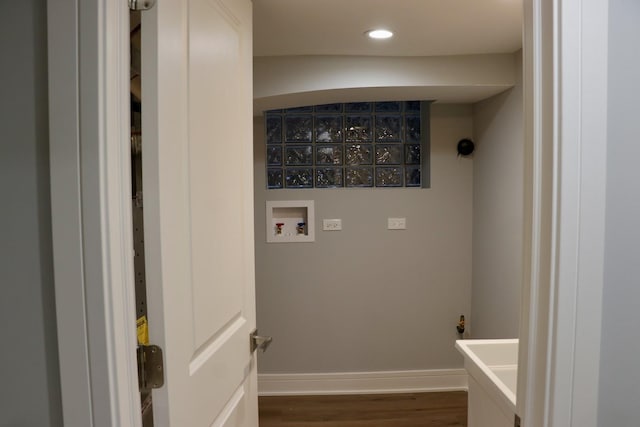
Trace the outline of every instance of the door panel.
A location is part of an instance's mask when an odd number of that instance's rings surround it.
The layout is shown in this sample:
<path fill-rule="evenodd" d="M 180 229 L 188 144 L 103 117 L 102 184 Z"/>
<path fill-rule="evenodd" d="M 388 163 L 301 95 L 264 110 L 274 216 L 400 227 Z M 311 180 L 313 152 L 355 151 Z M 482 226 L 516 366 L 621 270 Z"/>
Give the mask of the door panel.
<path fill-rule="evenodd" d="M 166 387 L 154 391 L 154 418 L 156 426 L 257 426 L 256 372 L 255 361 L 249 350 L 249 333 L 255 326 L 255 307 L 253 254 L 252 159 L 251 4 L 249 0 L 173 0 L 158 2 L 152 11 L 142 14 L 142 79 L 144 152 L 145 220 L 149 316 L 151 341 L 163 347 L 165 355 Z"/>
<path fill-rule="evenodd" d="M 236 130 L 247 123 L 234 123 L 232 119 L 242 115 L 242 107 L 233 90 L 239 86 L 233 83 L 241 73 L 240 45 L 237 26 L 231 24 L 216 2 L 204 0 L 192 0 L 189 15 L 190 36 L 189 43 L 189 140 L 204 142 L 189 144 L 190 221 L 192 276 L 195 325 L 195 341 L 197 347 L 212 344 L 211 338 L 219 335 L 243 318 L 242 294 L 238 292 L 238 283 L 242 283 L 242 246 L 238 244 L 228 244 L 223 242 L 239 242 L 243 226 L 241 213 L 243 193 L 234 188 L 242 185 L 242 165 L 238 158 L 238 147 L 241 143 Z M 226 303 L 211 311 L 210 301 L 222 301 Z"/>

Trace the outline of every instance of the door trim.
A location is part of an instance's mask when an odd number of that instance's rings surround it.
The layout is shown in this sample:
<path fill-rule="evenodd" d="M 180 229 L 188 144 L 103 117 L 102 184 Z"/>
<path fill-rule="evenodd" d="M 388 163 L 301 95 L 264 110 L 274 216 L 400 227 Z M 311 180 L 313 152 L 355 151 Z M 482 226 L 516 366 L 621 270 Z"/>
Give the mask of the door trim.
<path fill-rule="evenodd" d="M 128 10 L 125 1 L 85 0 L 79 9 L 77 0 L 48 1 L 49 59 L 53 244 L 63 409 L 66 427 L 123 425 L 140 426 L 139 401 L 135 363 L 135 303 L 133 283 L 131 217 L 128 179 L 130 175 L 128 99 Z M 525 425 L 550 425 L 532 422 L 534 416 L 548 414 L 552 403 L 578 418 L 580 414 L 591 412 L 582 405 L 574 406 L 572 392 L 580 385 L 574 382 L 562 388 L 562 380 L 582 377 L 598 358 L 600 337 L 578 335 L 576 324 L 591 324 L 595 321 L 589 308 L 598 306 L 601 283 L 596 281 L 596 289 L 583 300 L 576 282 L 562 298 L 575 297 L 578 304 L 567 308 L 544 298 L 559 290 L 558 272 L 539 264 L 545 247 L 554 252 L 556 264 L 569 260 L 580 250 L 557 246 L 560 238 L 539 215 L 551 212 L 555 226 L 565 225 L 545 203 L 556 203 L 555 208 L 575 208 L 576 200 L 564 199 L 571 187 L 558 187 L 558 182 L 546 183 L 548 167 L 556 167 L 556 173 L 562 173 L 564 164 L 534 164 L 535 179 L 526 196 L 527 209 L 536 214 L 529 219 L 533 232 L 527 239 L 525 270 L 529 267 L 524 294 L 531 294 L 531 302 L 525 309 L 522 336 L 525 379 L 542 378 L 542 382 L 521 381 L 519 407 Z M 555 15 L 542 8 L 543 2 L 557 8 L 557 2 L 525 0 L 525 49 L 535 47 L 535 56 L 525 55 L 525 67 L 540 72 L 543 61 L 551 58 L 558 34 L 570 21 L 553 22 Z M 557 102 L 551 83 L 557 75 L 535 74 L 528 77 L 535 105 L 525 107 L 527 145 L 534 156 L 543 155 L 545 136 L 558 130 L 559 111 L 554 110 L 550 121 L 543 115 L 540 95 Z M 601 150 L 581 151 L 580 140 L 563 141 L 562 152 L 575 150 L 582 155 L 578 182 L 562 182 L 579 187 L 587 184 L 593 156 Z M 576 93 L 563 92 L 564 107 L 577 100 L 584 109 L 583 122 L 570 124 L 576 132 L 591 130 L 584 123 L 594 117 L 593 99 L 580 98 Z M 574 342 L 573 353 L 568 359 L 561 359 L 560 347 L 552 345 L 550 355 L 545 350 L 555 342 Z M 585 213 L 604 198 L 604 189 L 593 198 L 579 202 L 578 210 Z M 587 62 L 577 62 L 580 58 L 562 58 L 565 64 L 585 68 L 596 65 L 592 56 L 587 55 Z M 578 22 L 585 23 L 578 0 L 567 1 L 563 12 L 578 11 Z M 606 14 L 597 17 L 595 33 L 606 35 Z M 596 0 L 582 2 L 587 12 L 607 9 Z M 603 247 L 596 235 L 591 255 L 598 261 Z M 588 272 L 588 265 L 581 262 L 572 274 L 574 279 Z M 601 211 L 579 226 L 586 227 L 590 222 L 600 228 Z M 530 44 L 540 42 L 544 29 L 555 29 L 542 45 Z M 565 238 L 575 241 L 586 228 L 581 228 Z M 596 103 L 606 100 L 605 89 L 596 94 Z M 594 48 L 606 53 L 605 37 Z M 601 81 L 601 63 L 594 79 Z M 595 169 L 602 173 L 602 163 L 595 162 Z M 576 172 L 571 165 L 566 165 L 566 173 Z M 582 350 L 593 350 L 584 360 Z M 554 379 L 554 393 L 547 392 Z M 569 328 L 558 327 L 565 320 Z M 580 49 L 589 49 L 585 40 Z"/>
<path fill-rule="evenodd" d="M 126 425 L 141 427 L 140 401 L 137 389 L 135 314 L 132 241 L 129 122 L 129 44 L 128 7 L 126 1 L 86 0 L 80 6 L 78 0 L 48 1 L 48 35 L 52 218 L 56 303 L 63 414 L 65 426 L 74 427 Z"/>
<path fill-rule="evenodd" d="M 80 204 L 80 176 L 79 101 L 77 4 L 75 0 L 48 2 L 47 8 L 48 30 L 49 119 L 52 231 L 58 345 L 63 411 L 64 420 L 72 426 L 92 426 L 91 399 L 88 346 L 86 330 L 85 285 L 83 266 L 82 223 Z M 75 401 L 76 410 L 72 410 L 69 403 Z"/>
<path fill-rule="evenodd" d="M 521 418 L 524 425 L 543 426 L 542 421 L 544 417 L 547 379 L 547 342 L 548 334 L 550 259 L 552 233 L 551 229 L 553 188 L 551 180 L 553 173 L 553 160 L 552 147 L 543 141 L 553 141 L 553 75 L 550 62 L 553 51 L 553 2 L 541 0 L 524 0 L 523 58 L 524 120 L 525 146 L 524 151 L 524 175 L 523 268 L 521 318 L 519 335 L 518 380 L 516 412 Z"/>
<path fill-rule="evenodd" d="M 598 426 L 598 390 L 600 359 L 605 233 L 607 129 L 608 45 L 608 0 L 564 0 L 557 5 L 558 24 L 555 104 L 558 112 L 555 122 L 557 164 L 555 228 L 555 265 L 551 283 L 552 303 L 549 307 L 550 322 L 553 326 L 549 337 L 550 359 L 550 380 L 548 397 L 548 425 L 594 427 Z"/>
<path fill-rule="evenodd" d="M 606 187 L 608 0 L 568 0 L 562 1 L 526 0 L 524 32 L 525 65 L 525 125 L 527 166 L 525 197 L 526 223 L 523 301 L 519 363 L 518 414 L 522 416 L 523 425 L 550 426 L 596 426 L 597 418 L 604 252 Z"/>

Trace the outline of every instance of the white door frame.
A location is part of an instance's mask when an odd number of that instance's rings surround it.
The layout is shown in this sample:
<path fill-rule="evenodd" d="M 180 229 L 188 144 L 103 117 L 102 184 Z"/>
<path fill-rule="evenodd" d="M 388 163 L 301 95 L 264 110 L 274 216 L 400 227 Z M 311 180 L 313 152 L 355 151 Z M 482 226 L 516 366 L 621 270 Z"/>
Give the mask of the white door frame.
<path fill-rule="evenodd" d="M 608 0 L 525 0 L 524 44 L 525 56 L 525 100 L 526 170 L 524 277 L 519 367 L 518 410 L 525 426 L 597 426 L 598 388 L 604 253 L 607 111 Z"/>
<path fill-rule="evenodd" d="M 62 400 L 64 423 L 66 427 L 141 426 L 135 354 L 136 348 L 131 206 L 129 102 L 129 12 L 126 0 L 51 0 L 47 2 L 48 24 L 49 92 L 52 223 L 56 303 Z"/>
<path fill-rule="evenodd" d="M 595 425 L 596 418 L 602 278 L 606 109 L 607 2 L 599 0 L 525 0 L 525 101 L 525 122 L 528 187 L 525 196 L 528 230 L 525 240 L 525 281 L 521 343 L 521 372 L 518 405 L 525 426 Z M 140 426 L 140 409 L 135 362 L 135 302 L 133 281 L 130 194 L 128 9 L 126 0 L 48 0 L 49 84 L 53 238 L 57 318 L 64 421 L 66 427 Z"/>

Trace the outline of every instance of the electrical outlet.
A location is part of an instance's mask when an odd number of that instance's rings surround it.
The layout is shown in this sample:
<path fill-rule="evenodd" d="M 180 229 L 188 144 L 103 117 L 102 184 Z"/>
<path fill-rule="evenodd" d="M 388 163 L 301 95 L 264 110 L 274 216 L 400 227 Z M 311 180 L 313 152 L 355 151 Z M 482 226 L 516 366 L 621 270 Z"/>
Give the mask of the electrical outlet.
<path fill-rule="evenodd" d="M 406 218 L 388 218 L 388 229 L 391 230 L 402 230 L 406 229 Z"/>
<path fill-rule="evenodd" d="M 341 219 L 323 219 L 323 230 L 326 231 L 338 231 L 342 230 L 342 224 Z"/>

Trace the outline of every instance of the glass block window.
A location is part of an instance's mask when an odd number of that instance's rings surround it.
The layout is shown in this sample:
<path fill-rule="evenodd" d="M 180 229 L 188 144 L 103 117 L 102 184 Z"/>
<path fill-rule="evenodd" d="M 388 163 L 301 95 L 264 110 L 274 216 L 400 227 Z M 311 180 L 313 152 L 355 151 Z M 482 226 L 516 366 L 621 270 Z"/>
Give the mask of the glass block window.
<path fill-rule="evenodd" d="M 265 127 L 267 188 L 272 189 L 363 187 L 423 187 L 425 183 L 421 175 L 428 155 L 428 144 L 423 141 L 422 131 L 428 132 L 428 124 L 421 123 L 421 109 L 424 104 L 419 101 L 387 101 L 383 102 L 360 102 L 307 106 L 266 112 Z"/>

